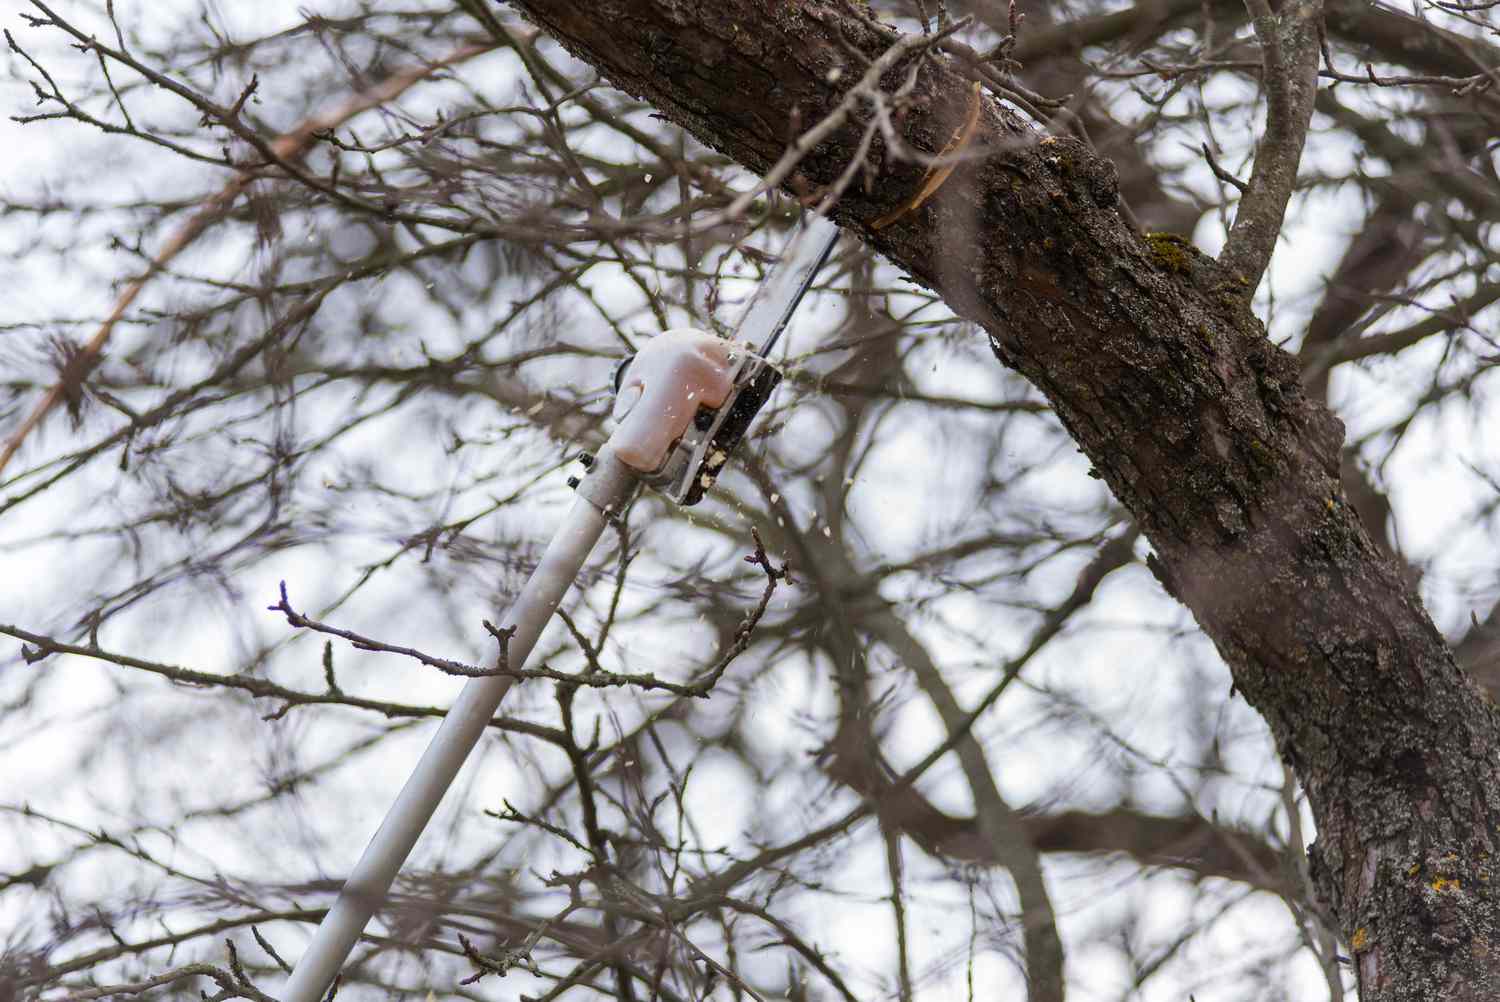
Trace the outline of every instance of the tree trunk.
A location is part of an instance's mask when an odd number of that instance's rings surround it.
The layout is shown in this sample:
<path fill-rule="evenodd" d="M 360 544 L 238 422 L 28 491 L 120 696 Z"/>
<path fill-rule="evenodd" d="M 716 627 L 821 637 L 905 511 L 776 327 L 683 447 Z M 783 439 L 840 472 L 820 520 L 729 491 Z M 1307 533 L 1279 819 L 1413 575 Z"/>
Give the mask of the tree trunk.
<path fill-rule="evenodd" d="M 1464 675 L 1402 575 L 1371 541 L 1339 489 L 1340 422 L 1303 394 L 1296 361 L 1267 341 L 1242 280 L 1179 239 L 1135 233 L 1118 214 L 1115 169 L 1072 138 L 1045 136 L 988 96 L 967 159 L 928 201 L 881 229 L 870 224 L 905 202 L 922 185 L 923 165 L 901 161 L 877 138 L 868 158 L 874 185 L 852 184 L 834 211 L 838 220 L 987 331 L 995 354 L 1038 386 L 1105 482 L 1135 518 L 1156 552 L 1149 563 L 1167 589 L 1190 608 L 1227 663 L 1239 691 L 1263 714 L 1309 796 L 1319 833 L 1312 855 L 1315 884 L 1353 953 L 1364 1001 L 1500 998 L 1500 900 L 1489 877 L 1500 798 L 1495 786 L 1498 723 L 1492 705 Z M 846 4 L 804 0 L 515 0 L 516 6 L 622 89 L 644 98 L 703 141 L 758 172 L 766 171 L 796 135 L 836 108 L 850 84 L 900 36 Z M 936 155 L 965 116 L 972 84 L 953 59 L 928 57 L 896 129 L 910 147 Z M 855 153 L 872 109 L 865 104 L 801 163 L 791 187 L 814 191 L 833 182 Z M 900 87 L 912 65 L 910 58 L 886 75 L 885 90 Z"/>

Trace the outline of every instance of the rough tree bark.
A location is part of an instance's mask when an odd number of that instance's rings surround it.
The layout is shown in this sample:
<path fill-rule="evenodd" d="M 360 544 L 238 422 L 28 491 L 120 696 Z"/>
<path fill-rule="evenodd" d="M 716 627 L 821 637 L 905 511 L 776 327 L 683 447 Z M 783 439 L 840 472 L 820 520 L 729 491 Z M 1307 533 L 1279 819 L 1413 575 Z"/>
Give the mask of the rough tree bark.
<path fill-rule="evenodd" d="M 1135 233 L 1117 211 L 1115 169 L 1071 138 L 1044 136 L 988 96 L 968 160 L 930 200 L 883 229 L 870 226 L 918 189 L 924 169 L 876 143 L 869 156 L 874 184 L 853 184 L 834 210 L 839 221 L 987 331 L 996 356 L 1035 384 L 1153 545 L 1152 567 L 1168 590 L 1188 606 L 1227 662 L 1239 691 L 1262 713 L 1308 794 L 1320 833 L 1311 853 L 1316 887 L 1352 951 L 1364 1001 L 1500 998 L 1500 898 L 1490 874 L 1500 802 L 1495 783 L 1500 727 L 1494 707 L 1466 677 L 1394 563 L 1369 538 L 1339 487 L 1340 422 L 1303 392 L 1296 361 L 1270 343 L 1249 308 L 1247 282 L 1176 238 Z M 515 6 L 623 89 L 649 101 L 701 140 L 761 173 L 782 155 L 790 138 L 837 107 L 849 85 L 899 37 L 849 4 L 809 0 L 514 0 Z M 959 62 L 928 56 L 899 129 L 904 143 L 937 154 L 964 116 L 972 85 Z M 870 113 L 865 106 L 809 154 L 792 185 L 811 191 L 834 181 L 854 155 Z M 887 74 L 887 90 L 900 85 L 910 61 Z"/>

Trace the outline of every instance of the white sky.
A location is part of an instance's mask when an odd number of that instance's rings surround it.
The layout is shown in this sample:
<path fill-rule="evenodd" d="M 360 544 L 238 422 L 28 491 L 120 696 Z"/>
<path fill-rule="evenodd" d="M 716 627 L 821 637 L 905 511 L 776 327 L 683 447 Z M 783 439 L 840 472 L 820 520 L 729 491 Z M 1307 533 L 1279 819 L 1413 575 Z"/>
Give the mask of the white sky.
<path fill-rule="evenodd" d="M 21 733 L 0 731 L 0 799 L 51 810 L 87 824 L 114 824 L 146 806 L 169 819 L 177 797 L 211 776 L 200 803 L 252 788 L 276 751 L 253 713 L 225 711 L 223 699 L 120 678 L 120 669 L 56 657 L 43 666 L 59 678 Z M 1027 680 L 1055 694 L 1018 694 L 992 722 L 985 741 L 1004 793 L 1014 804 L 1046 803 L 1064 790 L 1069 801 L 1106 808 L 1120 796 L 1096 747 L 1051 722 L 1060 694 L 1111 720 L 1119 736 L 1153 756 L 1173 761 L 1177 725 L 1204 689 L 1227 689 L 1227 678 L 1203 638 L 1178 636 L 1186 617 L 1137 566 L 1111 578 L 1085 620 L 1094 631 L 1053 643 Z M 1422 588 L 1442 626 L 1457 628 L 1479 594 L 1500 592 L 1491 533 L 1471 515 L 1486 493 L 1468 465 L 1495 465 L 1493 390 L 1483 383 L 1470 410 L 1422 419 L 1386 468 L 1405 546 L 1429 571 Z M 284 854 L 218 827 L 174 850 L 191 865 L 299 879 L 317 866 L 342 873 L 432 730 L 423 723 L 318 784 L 326 815 L 295 817 L 283 810 L 259 821 L 298 832 Z M 260 612 L 281 579 L 299 582 L 292 598 L 309 606 L 340 589 L 335 552 L 314 549 L 266 560 L 235 581 L 248 600 L 241 605 L 173 599 L 107 630 L 109 647 L 210 670 L 233 663 L 242 638 L 225 625 L 255 613 L 263 638 L 285 632 L 276 617 Z M 962 490 L 934 493 L 929 486 L 960 476 L 915 426 L 884 441 L 850 500 L 854 527 L 895 555 L 965 529 Z M 1221 896 L 1199 896 L 1174 872 L 1138 880 L 1133 866 L 1063 859 L 1047 864 L 1057 905 L 1075 942 L 1124 913 L 1141 912 L 1147 939 L 1162 940 Z M 945 666 L 961 699 L 973 700 L 988 688 L 995 657 L 1014 648 L 1029 618 L 957 593 L 932 600 L 910 624 Z M 1300 200 L 1270 273 L 1274 338 L 1294 334 L 1354 225 L 1349 194 Z M 1288 927 L 1283 906 L 1262 895 L 1235 905 L 1215 935 L 1188 945 L 1175 974 L 1150 981 L 1142 1000 L 1230 1000 L 1234 979 L 1209 976 L 1259 962 L 1267 928 L 1284 940 Z M 856 899 L 806 897 L 806 918 L 835 957 L 858 957 L 891 939 L 878 842 L 868 838 L 829 878 Z M 753 785 L 743 766 L 724 754 L 704 756 L 687 799 L 707 841 L 746 847 L 746 834 L 773 813 L 791 817 L 808 808 L 801 784 L 772 784 L 761 800 L 727 794 Z M 8 562 L 0 583 L 0 621 L 51 628 L 54 609 L 88 572 L 87 550 L 52 547 Z M 769 755 L 811 752 L 804 715 L 832 712 L 827 689 L 808 686 L 809 666 L 791 658 L 773 674 L 750 727 Z M 110 296 L 97 277 L 125 263 L 102 248 L 76 271 L 24 283 L 1 298 L 0 323 L 102 312 Z M 33 191 L 37 177 L 106 142 L 71 125 L 25 128 L 0 119 L 0 193 Z M 1220 723 L 1244 740 L 1225 749 L 1234 769 L 1211 807 L 1248 817 L 1264 814 L 1275 798 L 1256 784 L 1280 782 L 1260 724 L 1239 701 Z M 534 795 L 537 777 L 493 748 L 467 771 L 437 824 L 474 836 L 473 810 Z M 928 964 L 965 945 L 951 916 L 967 914 L 963 894 L 938 866 L 908 852 L 914 898 L 923 904 L 914 951 Z M 1404 406 L 1402 361 L 1338 371 L 1333 393 L 1353 436 L 1381 427 Z M 339 651 L 341 679 L 378 698 L 444 703 L 458 684 L 383 659 Z M 185 757 L 174 747 L 144 784 L 107 745 L 117 739 L 136 754 L 168 720 L 218 714 L 221 738 Z M 1062 521 L 1075 525 L 1101 496 L 1081 457 L 1064 455 L 1021 497 L 1055 506 Z M 669 670 L 699 662 L 707 636 L 688 622 L 617 635 L 618 652 Z M 316 758 L 354 739 L 370 725 L 347 714 L 334 723 L 303 709 L 272 729 L 277 743 Z M 1078 999 L 1114 997 L 1130 977 L 1117 952 L 1094 942 L 1071 953 L 1069 970 Z M 924 701 L 910 698 L 892 716 L 894 763 L 909 765 L 941 738 L 941 724 Z M 653 528 L 627 603 L 656 603 L 688 553 L 651 551 L 651 539 L 679 547 L 687 535 Z M 945 362 L 926 388 L 959 395 L 1000 384 L 983 351 Z M 414 577 L 395 576 L 371 588 L 365 599 L 376 626 L 387 609 L 416 617 L 424 605 L 408 596 Z M 525 517 L 496 530 L 545 540 L 564 496 L 554 480 Z M 1047 564 L 1027 581 L 1032 596 L 1054 600 L 1069 589 L 1084 555 Z M 806 352 L 839 314 L 837 302 L 812 302 L 784 350 Z M 1137 803 L 1174 810 L 1181 796 L 1166 773 L 1143 774 L 1128 794 Z M 923 787 L 938 805 L 966 811 L 967 787 L 949 762 Z M 1013 965 L 991 950 L 983 954 L 975 979 L 1000 998 L 1017 989 Z M 88 712 L 124 701 L 138 708 L 141 729 L 128 735 L 89 726 Z M 0 546 L 53 524 L 57 511 L 32 505 L 0 525 Z M 476 658 L 486 642 L 445 621 L 432 623 L 432 646 Z M 811 448 L 820 435 L 816 407 L 791 411 L 781 441 Z M 25 845 L 6 845 L 11 828 L 0 826 L 0 859 L 46 858 L 52 836 L 40 831 Z M 252 19 L 295 16 L 295 5 L 223 5 L 218 14 Z M 352 455 L 388 450 L 389 427 L 376 425 L 342 446 Z M 412 476 L 443 474 L 442 458 L 418 444 L 408 451 Z M 13 894 L 0 896 L 0 933 L 32 923 Z M 949 998 L 963 986 L 951 973 L 923 984 L 923 1000 Z M 1022 431 L 1006 444 L 1020 457 L 1049 446 L 1049 435 Z M 149 195 L 173 179 L 129 173 L 118 184 Z M 624 282 L 598 290 L 606 304 L 623 310 L 636 293 Z M 510 442 L 528 467 L 552 446 L 522 439 Z M 1211 253 L 1223 238 L 1211 216 L 1194 236 Z M 69 446 L 66 428 L 54 421 L 41 447 L 49 451 Z M 6 113 L 25 107 L 25 93 L 0 82 Z M 0 0 L 0 23 L 13 27 L 22 4 Z M 1313 997 L 1319 980 L 1308 959 L 1299 983 Z M 811 518 L 806 492 L 789 486 L 787 496 Z M 418 848 L 424 862 L 449 848 L 445 840 Z M 295 931 L 277 930 L 286 953 L 297 953 Z M 1348 150 L 1319 149 L 1330 165 L 1347 161 Z M 435 319 L 422 338 L 440 344 L 445 334 Z M 13 275 L 33 272 L 24 259 L 11 261 Z M 596 606 L 607 592 L 601 584 L 587 596 Z M 563 642 L 554 625 L 543 650 Z M 83 879 L 110 880 L 105 866 Z M 510 998 L 514 981 L 490 993 Z M 120 6 L 131 21 L 145 8 Z M 300 674 L 314 677 L 308 655 Z"/>

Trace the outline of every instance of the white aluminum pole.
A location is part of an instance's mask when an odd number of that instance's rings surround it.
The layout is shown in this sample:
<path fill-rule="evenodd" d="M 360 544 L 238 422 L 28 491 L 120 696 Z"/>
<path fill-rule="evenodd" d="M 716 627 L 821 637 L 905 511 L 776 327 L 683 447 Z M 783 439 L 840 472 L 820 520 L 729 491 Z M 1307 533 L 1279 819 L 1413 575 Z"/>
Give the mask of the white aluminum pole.
<path fill-rule="evenodd" d="M 696 330 L 670 331 L 645 346 L 628 369 L 613 411 L 618 427 L 578 490 L 578 497 L 501 626 L 514 629 L 507 646 L 509 666 L 520 668 L 587 558 L 612 513 L 621 509 L 641 481 L 669 468 L 668 455 L 678 445 L 702 406 L 729 406 L 739 368 L 727 343 Z M 464 688 L 345 885 L 283 989 L 282 1002 L 319 1002 L 369 920 L 386 898 L 390 885 L 511 685 L 511 677 L 491 676 L 471 680 Z M 741 320 L 736 336 L 762 355 L 773 345 L 837 239 L 837 226 L 810 212 L 784 256 Z"/>
<path fill-rule="evenodd" d="M 374 912 L 383 904 L 393 880 L 510 687 L 514 679 L 498 675 L 469 680 L 351 874 L 333 908 L 328 912 L 283 990 L 281 1002 L 320 1002 Z M 592 490 L 581 491 L 500 627 L 516 629 L 507 644 L 507 661 L 512 668 L 522 667 L 559 603 L 584 564 L 608 521 L 607 512 L 619 510 L 634 488 L 634 479 L 606 448 L 588 482 Z"/>

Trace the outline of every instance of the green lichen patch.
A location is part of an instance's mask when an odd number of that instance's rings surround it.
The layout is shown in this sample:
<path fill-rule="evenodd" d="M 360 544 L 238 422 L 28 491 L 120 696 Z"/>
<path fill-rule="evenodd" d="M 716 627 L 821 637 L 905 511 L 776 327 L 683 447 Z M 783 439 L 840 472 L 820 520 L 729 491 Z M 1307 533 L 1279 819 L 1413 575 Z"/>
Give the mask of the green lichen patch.
<path fill-rule="evenodd" d="M 1164 232 L 1153 232 L 1145 234 L 1153 265 L 1176 274 L 1187 275 L 1191 274 L 1191 261 L 1196 249 L 1190 241 L 1176 234 Z"/>

